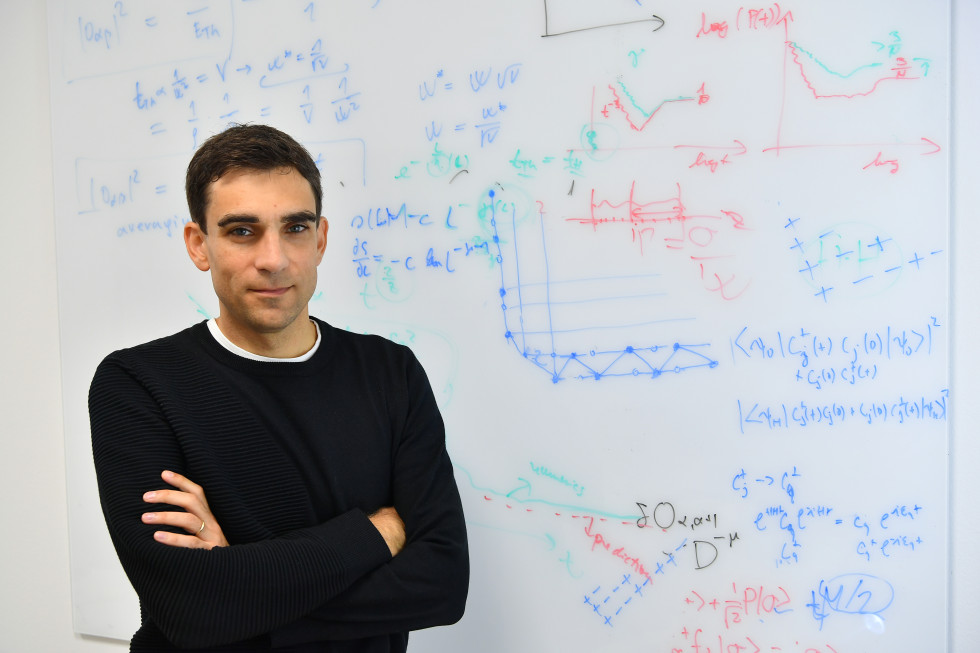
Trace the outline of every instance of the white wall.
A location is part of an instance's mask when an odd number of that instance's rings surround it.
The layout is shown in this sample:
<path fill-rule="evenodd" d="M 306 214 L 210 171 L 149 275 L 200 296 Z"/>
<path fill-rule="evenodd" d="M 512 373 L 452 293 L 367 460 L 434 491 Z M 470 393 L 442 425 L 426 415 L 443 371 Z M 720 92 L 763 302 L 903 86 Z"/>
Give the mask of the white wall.
<path fill-rule="evenodd" d="M 5 211 L 0 220 L 0 307 L 0 339 L 4 344 L 0 358 L 0 519 L 0 651 L 116 652 L 126 650 L 122 643 L 74 635 L 72 626 L 68 555 L 67 506 L 65 485 L 53 217 L 47 39 L 44 3 L 0 0 L 2 99 L 0 103 L 0 191 Z M 973 514 L 980 494 L 980 443 L 976 426 L 980 417 L 977 373 L 980 349 L 971 328 L 979 319 L 977 281 L 980 265 L 973 248 L 980 238 L 976 207 L 980 205 L 980 157 L 975 149 L 980 141 L 975 115 L 980 115 L 980 97 L 975 82 L 980 65 L 980 48 L 972 39 L 980 25 L 980 2 L 961 0 L 954 2 L 954 45 L 962 49 L 954 55 L 955 118 L 954 137 L 960 146 L 953 149 L 956 188 L 951 246 L 954 264 L 953 301 L 954 326 L 952 380 L 953 398 L 951 468 L 953 474 L 951 556 L 951 652 L 970 653 L 980 648 L 980 561 L 977 557 L 980 524 Z"/>
<path fill-rule="evenodd" d="M 980 127 L 976 118 L 980 113 L 980 91 L 976 82 L 980 56 L 980 45 L 976 38 L 976 30 L 980 23 L 980 4 L 974 0 L 959 0 L 953 3 L 953 139 L 960 145 L 953 150 L 953 214 L 951 240 L 953 262 L 951 314 L 954 325 L 951 357 L 951 388 L 955 397 L 951 428 L 951 471 L 953 480 L 951 496 L 951 649 L 954 653 L 969 653 L 980 650 L 980 621 L 976 616 L 980 610 L 980 560 L 977 555 L 980 538 L 980 525 L 974 517 L 980 489 L 977 471 L 980 467 L 980 439 L 977 426 L 980 419 L 979 379 L 980 349 L 974 330 L 980 320 L 980 285 L 977 280 L 980 273 L 980 260 L 974 248 L 980 240 L 980 225 L 977 220 L 980 206 L 980 152 Z"/>
<path fill-rule="evenodd" d="M 120 652 L 128 649 L 122 643 L 76 636 L 72 629 L 60 374 L 53 206 L 46 12 L 44 3 L 0 0 L 0 21 L 5 36 L 0 40 L 0 67 L 3 86 L 0 108 L 0 192 L 5 210 L 0 219 L 0 278 L 4 279 L 0 323 L 0 482 L 2 501 L 0 548 L 0 652 Z"/>

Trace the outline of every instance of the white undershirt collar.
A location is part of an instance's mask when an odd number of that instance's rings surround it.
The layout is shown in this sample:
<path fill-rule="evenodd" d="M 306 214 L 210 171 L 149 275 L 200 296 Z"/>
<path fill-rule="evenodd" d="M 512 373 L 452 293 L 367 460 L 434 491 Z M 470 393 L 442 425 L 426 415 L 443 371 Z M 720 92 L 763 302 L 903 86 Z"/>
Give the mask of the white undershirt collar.
<path fill-rule="evenodd" d="M 315 321 L 311 320 L 316 329 L 316 339 L 312 348 L 307 352 L 297 357 L 287 358 L 277 358 L 258 355 L 243 349 L 230 341 L 221 331 L 216 322 L 216 318 L 210 318 L 207 323 L 208 329 L 217 342 L 230 352 L 247 359 L 263 362 L 290 363 L 307 361 L 316 353 L 321 341 L 321 335 L 319 326 Z"/>

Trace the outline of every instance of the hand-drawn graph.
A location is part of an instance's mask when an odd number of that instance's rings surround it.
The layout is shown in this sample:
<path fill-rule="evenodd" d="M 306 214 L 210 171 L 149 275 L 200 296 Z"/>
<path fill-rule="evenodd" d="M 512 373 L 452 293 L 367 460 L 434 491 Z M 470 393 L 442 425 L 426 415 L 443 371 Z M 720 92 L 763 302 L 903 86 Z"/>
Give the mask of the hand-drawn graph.
<path fill-rule="evenodd" d="M 611 0 L 601 3 L 584 3 L 565 0 L 544 0 L 544 32 L 541 37 L 552 37 L 607 28 L 631 25 L 643 26 L 655 33 L 665 25 L 664 19 L 645 10 L 639 0 Z"/>
<path fill-rule="evenodd" d="M 904 134 L 908 126 L 890 107 L 908 86 L 920 84 L 928 78 L 932 62 L 931 58 L 908 52 L 909 47 L 898 30 L 881 37 L 869 36 L 866 46 L 848 55 L 836 55 L 832 45 L 805 43 L 790 36 L 790 20 L 784 23 L 785 39 L 781 97 L 782 108 L 776 131 L 776 145 L 762 150 L 779 152 L 784 149 L 827 147 L 849 147 L 881 150 L 883 146 L 848 133 L 852 129 L 840 129 L 842 139 L 823 143 L 785 143 L 788 130 L 804 129 L 798 122 L 812 111 L 818 111 L 824 120 L 831 120 L 839 127 L 861 128 L 866 133 L 889 134 L 891 142 L 889 149 L 919 146 L 922 140 L 933 146 L 920 153 L 931 154 L 942 149 L 931 139 L 894 138 L 895 133 Z M 893 155 L 883 157 L 880 150 L 872 166 L 887 166 L 892 173 L 899 170 L 899 159 Z M 837 120 L 833 112 L 846 112 L 850 120 Z"/>
<path fill-rule="evenodd" d="M 673 97 L 665 97 L 654 105 L 646 106 L 638 99 L 633 94 L 620 76 L 615 83 L 607 86 L 613 97 L 613 101 L 602 108 L 601 112 L 604 117 L 609 117 L 610 105 L 623 115 L 632 130 L 637 131 L 643 131 L 666 105 L 676 103 L 697 102 L 702 103 L 706 101 L 708 96 L 704 94 L 704 85 L 695 93 Z"/>
<path fill-rule="evenodd" d="M 663 199 L 643 202 L 637 198 L 636 184 L 632 181 L 627 198 L 619 202 L 597 198 L 596 189 L 592 190 L 588 217 L 570 217 L 567 221 L 592 227 L 594 231 L 606 226 L 629 227 L 631 241 L 637 244 L 642 256 L 645 245 L 668 251 L 693 252 L 688 257 L 707 290 L 718 293 L 721 298 L 728 301 L 738 298 L 749 287 L 751 280 L 736 273 L 730 262 L 736 257 L 731 250 L 731 243 L 720 245 L 726 249 L 720 253 L 715 247 L 725 239 L 725 233 L 746 230 L 744 218 L 736 211 L 722 210 L 714 214 L 696 214 L 685 206 L 679 184 L 675 193 Z"/>
<path fill-rule="evenodd" d="M 636 332 L 664 333 L 664 326 L 677 335 L 693 317 L 666 317 L 656 299 L 667 294 L 656 285 L 659 275 L 649 274 L 562 279 L 552 278 L 548 257 L 544 212 L 521 224 L 514 203 L 500 201 L 495 190 L 489 190 L 487 199 L 493 243 L 501 275 L 500 295 L 506 338 L 523 357 L 550 375 L 554 383 L 571 378 L 600 380 L 607 376 L 657 378 L 666 373 L 678 374 L 696 368 L 714 368 L 718 363 L 708 355 L 709 343 L 686 343 L 674 339 L 634 342 Z"/>
<path fill-rule="evenodd" d="M 814 99 L 825 99 L 834 98 L 849 99 L 870 95 L 875 92 L 882 83 L 890 80 L 905 81 L 920 79 L 919 71 L 923 76 L 929 73 L 929 59 L 914 58 L 915 67 L 906 57 L 897 56 L 901 49 L 901 38 L 897 32 L 892 32 L 891 36 L 894 41 L 888 45 L 878 42 L 873 43 L 877 53 L 887 54 L 888 58 L 884 61 L 877 61 L 858 65 L 849 71 L 843 72 L 833 69 L 814 54 L 793 41 L 787 41 L 787 48 L 804 84 L 812 92 Z"/>

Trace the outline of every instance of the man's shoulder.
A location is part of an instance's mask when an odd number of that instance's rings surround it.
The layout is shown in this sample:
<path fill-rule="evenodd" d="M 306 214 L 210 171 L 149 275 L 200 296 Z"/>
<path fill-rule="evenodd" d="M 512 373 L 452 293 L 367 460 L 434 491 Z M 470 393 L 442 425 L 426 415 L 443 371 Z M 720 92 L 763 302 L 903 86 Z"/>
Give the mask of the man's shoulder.
<path fill-rule="evenodd" d="M 176 364 L 181 364 L 189 357 L 193 358 L 192 350 L 197 348 L 202 330 L 206 329 L 206 324 L 201 322 L 176 333 L 133 346 L 120 349 L 108 354 L 103 360 L 99 367 L 110 365 L 119 365 L 126 368 L 157 368 L 162 367 L 169 368 Z"/>
<path fill-rule="evenodd" d="M 395 389 L 400 392 L 409 386 L 414 386 L 426 377 L 420 361 L 410 347 L 379 335 L 349 331 L 333 327 L 321 320 L 317 320 L 324 338 L 321 348 L 325 350 L 320 360 L 324 369 L 341 369 L 350 374 L 359 374 L 365 377 L 370 377 L 376 383 Z"/>
<path fill-rule="evenodd" d="M 330 343 L 330 349 L 336 350 L 357 352 L 366 355 L 400 360 L 413 355 L 410 349 L 406 346 L 379 335 L 355 332 L 335 327 L 321 319 L 313 317 L 319 326 L 325 343 Z"/>

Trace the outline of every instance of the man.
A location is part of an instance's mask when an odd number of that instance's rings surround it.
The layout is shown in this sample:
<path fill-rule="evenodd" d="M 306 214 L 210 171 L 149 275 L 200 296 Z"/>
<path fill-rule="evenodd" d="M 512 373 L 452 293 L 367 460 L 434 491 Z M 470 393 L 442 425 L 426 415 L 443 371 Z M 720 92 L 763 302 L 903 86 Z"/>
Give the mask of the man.
<path fill-rule="evenodd" d="M 195 649 L 229 651 L 258 650 L 356 652 L 405 651 L 409 630 L 456 622 L 462 616 L 468 585 L 468 559 L 462 510 L 445 444 L 444 427 L 423 369 L 408 349 L 378 337 L 350 334 L 309 316 L 308 307 L 327 240 L 319 173 L 308 152 L 287 135 L 265 125 L 235 126 L 203 143 L 188 166 L 186 190 L 192 221 L 183 230 L 188 254 L 199 270 L 210 271 L 221 314 L 171 336 L 109 355 L 98 368 L 88 395 L 93 449 L 103 511 L 118 556 L 140 598 L 142 623 L 131 643 L 131 651 Z"/>

